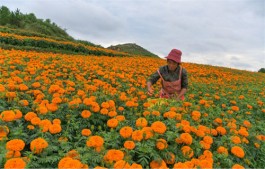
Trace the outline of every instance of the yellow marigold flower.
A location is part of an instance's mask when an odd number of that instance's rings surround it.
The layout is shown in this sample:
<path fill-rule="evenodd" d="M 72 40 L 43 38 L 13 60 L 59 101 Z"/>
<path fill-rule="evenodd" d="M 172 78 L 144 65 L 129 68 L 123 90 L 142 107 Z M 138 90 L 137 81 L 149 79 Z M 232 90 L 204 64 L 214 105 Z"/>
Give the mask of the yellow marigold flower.
<path fill-rule="evenodd" d="M 152 123 L 151 127 L 153 131 L 160 134 L 164 134 L 167 128 L 165 124 L 164 123 L 160 121 L 155 121 L 157 122 Z"/>

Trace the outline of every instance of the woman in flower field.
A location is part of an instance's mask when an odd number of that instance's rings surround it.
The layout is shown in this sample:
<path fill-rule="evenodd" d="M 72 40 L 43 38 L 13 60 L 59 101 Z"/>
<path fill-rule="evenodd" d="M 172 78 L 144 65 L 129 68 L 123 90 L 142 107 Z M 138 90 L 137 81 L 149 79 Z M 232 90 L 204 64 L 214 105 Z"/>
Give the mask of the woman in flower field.
<path fill-rule="evenodd" d="M 182 53 L 180 50 L 176 49 L 172 49 L 171 51 L 166 58 L 167 58 L 167 65 L 160 67 L 156 72 L 151 75 L 147 81 L 147 87 L 149 96 L 153 95 L 154 90 L 152 89 L 152 85 L 156 83 L 159 79 L 160 77 L 162 80 L 162 88 L 160 92 L 160 98 L 174 98 L 177 100 L 184 100 L 184 94 L 186 93 L 188 85 L 188 78 L 186 69 L 185 69 L 180 66 Z"/>

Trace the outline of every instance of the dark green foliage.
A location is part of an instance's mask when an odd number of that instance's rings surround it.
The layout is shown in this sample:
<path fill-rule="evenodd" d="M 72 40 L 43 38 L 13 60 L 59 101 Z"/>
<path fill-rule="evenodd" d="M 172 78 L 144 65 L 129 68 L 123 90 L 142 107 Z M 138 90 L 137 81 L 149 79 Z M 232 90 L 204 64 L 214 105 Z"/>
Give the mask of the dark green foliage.
<path fill-rule="evenodd" d="M 126 43 L 128 44 L 120 44 L 115 46 L 111 46 L 107 48 L 110 49 L 115 50 L 120 52 L 124 52 L 135 55 L 147 56 L 152 57 L 158 57 L 158 56 L 148 51 L 140 46 L 139 46 L 136 44 L 130 43 Z"/>
<path fill-rule="evenodd" d="M 260 68 L 258 72 L 265 73 L 265 68 L 261 68 L 261 70 Z"/>

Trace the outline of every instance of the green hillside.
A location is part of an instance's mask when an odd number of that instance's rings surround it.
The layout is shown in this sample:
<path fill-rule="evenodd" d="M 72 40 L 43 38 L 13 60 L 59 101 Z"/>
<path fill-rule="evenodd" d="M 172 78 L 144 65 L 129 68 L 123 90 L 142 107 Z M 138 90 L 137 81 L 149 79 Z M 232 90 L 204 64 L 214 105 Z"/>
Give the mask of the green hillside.
<path fill-rule="evenodd" d="M 153 57 L 158 57 L 158 56 L 152 53 L 138 45 L 134 43 L 127 43 L 125 44 L 121 44 L 113 46 L 108 47 L 108 49 L 110 49 L 123 52 L 129 53 L 135 55 L 139 55 Z"/>

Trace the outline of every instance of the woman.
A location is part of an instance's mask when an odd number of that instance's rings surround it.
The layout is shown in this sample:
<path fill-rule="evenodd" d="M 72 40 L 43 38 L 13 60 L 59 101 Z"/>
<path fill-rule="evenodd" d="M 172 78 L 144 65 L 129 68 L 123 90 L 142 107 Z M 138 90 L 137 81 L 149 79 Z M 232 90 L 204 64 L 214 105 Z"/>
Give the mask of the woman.
<path fill-rule="evenodd" d="M 160 67 L 155 73 L 151 75 L 147 81 L 147 85 L 148 95 L 153 95 L 154 91 L 151 86 L 156 83 L 159 79 L 160 77 L 162 80 L 162 88 L 160 91 L 160 98 L 174 98 L 177 100 L 184 100 L 184 94 L 186 93 L 188 85 L 188 78 L 186 69 L 185 69 L 180 66 L 182 53 L 180 50 L 176 49 L 172 49 L 171 51 L 166 58 L 167 58 L 167 65 Z"/>

